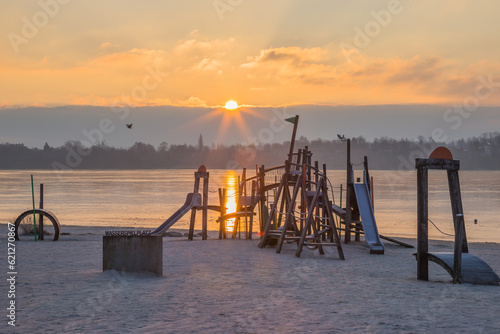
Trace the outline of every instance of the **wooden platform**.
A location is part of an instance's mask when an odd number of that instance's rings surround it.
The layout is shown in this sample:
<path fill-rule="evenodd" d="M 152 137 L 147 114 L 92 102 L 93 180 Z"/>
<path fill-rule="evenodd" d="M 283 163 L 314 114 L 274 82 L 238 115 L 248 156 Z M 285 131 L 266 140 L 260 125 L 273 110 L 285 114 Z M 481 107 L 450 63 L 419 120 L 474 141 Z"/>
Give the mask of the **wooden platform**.
<path fill-rule="evenodd" d="M 462 270 L 460 283 L 467 283 L 483 285 L 500 285 L 500 279 L 488 264 L 478 257 L 468 253 L 462 253 Z M 428 254 L 427 252 L 428 260 L 436 263 L 443 267 L 452 277 L 453 275 L 454 252 L 433 252 Z"/>

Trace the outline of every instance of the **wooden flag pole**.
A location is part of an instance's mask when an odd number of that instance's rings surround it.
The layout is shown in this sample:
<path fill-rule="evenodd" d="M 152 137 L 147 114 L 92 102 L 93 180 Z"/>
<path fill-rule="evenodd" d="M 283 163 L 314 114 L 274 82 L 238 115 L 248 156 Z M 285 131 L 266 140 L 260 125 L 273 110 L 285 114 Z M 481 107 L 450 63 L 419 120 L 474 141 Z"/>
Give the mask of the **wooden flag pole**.
<path fill-rule="evenodd" d="M 292 135 L 289 152 L 288 157 L 288 161 L 293 162 L 292 157 L 296 135 L 299 119 L 299 115 L 296 115 L 293 122 L 294 126 L 293 130 Z M 292 119 L 286 119 L 286 121 L 290 121 Z"/>

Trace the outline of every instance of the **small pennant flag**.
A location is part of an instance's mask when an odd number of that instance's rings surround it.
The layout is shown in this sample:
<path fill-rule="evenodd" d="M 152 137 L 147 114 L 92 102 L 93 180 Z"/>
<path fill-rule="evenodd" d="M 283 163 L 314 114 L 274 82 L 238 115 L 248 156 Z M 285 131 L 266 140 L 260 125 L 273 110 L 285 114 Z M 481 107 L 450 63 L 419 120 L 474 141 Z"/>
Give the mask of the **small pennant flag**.
<path fill-rule="evenodd" d="M 297 116 L 296 116 L 289 118 L 286 119 L 284 120 L 293 124 L 295 124 Z"/>

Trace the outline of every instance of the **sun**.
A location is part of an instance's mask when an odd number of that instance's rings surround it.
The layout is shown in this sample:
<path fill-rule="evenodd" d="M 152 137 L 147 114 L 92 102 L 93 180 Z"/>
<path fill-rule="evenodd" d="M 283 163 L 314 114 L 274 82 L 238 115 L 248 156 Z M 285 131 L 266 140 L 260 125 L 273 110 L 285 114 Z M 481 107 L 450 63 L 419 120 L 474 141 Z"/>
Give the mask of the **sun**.
<path fill-rule="evenodd" d="M 226 102 L 225 107 L 226 109 L 231 110 L 237 109 L 239 107 L 236 101 L 232 100 L 230 100 Z"/>

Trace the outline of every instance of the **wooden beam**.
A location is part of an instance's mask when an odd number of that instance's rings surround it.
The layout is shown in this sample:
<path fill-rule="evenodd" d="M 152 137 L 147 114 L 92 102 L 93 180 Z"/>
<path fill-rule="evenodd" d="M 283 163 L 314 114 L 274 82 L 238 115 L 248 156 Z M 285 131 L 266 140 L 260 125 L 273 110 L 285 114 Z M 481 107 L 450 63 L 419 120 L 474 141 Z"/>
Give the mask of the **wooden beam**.
<path fill-rule="evenodd" d="M 423 159 L 417 158 L 415 161 L 415 168 L 431 169 L 452 170 L 459 170 L 460 168 L 460 161 L 458 160 L 436 159 Z"/>

